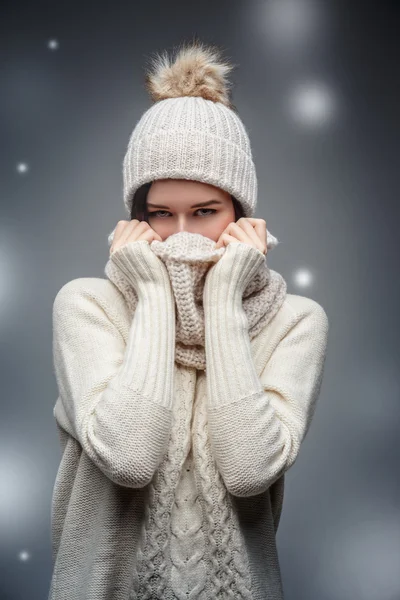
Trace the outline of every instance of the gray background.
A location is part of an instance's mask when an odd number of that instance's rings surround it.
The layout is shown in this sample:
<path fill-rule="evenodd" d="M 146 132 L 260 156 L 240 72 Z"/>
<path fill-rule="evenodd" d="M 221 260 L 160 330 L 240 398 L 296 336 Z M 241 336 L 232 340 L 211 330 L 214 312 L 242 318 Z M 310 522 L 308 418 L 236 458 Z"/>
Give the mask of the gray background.
<path fill-rule="evenodd" d="M 315 417 L 296 463 L 288 473 L 278 543 L 286 600 L 396 600 L 400 599 L 399 408 L 399 295 L 398 244 L 399 70 L 398 66 L 399 8 L 398 2 L 220 1 L 42 3 L 25 1 L 1 4 L 1 59 L 0 370 L 2 390 L 0 428 L 0 600 L 46 599 L 51 575 L 50 512 L 53 486 L 61 456 L 52 410 L 58 395 L 52 364 L 52 305 L 57 291 L 71 278 L 101 276 L 108 256 L 107 235 L 126 214 L 122 199 L 121 163 L 131 131 L 150 102 L 144 87 L 143 68 L 151 53 L 171 48 L 196 34 L 205 42 L 221 45 L 238 68 L 233 72 L 233 100 L 250 135 L 259 181 L 258 215 L 281 242 L 269 257 L 269 265 L 286 277 L 289 292 L 313 298 L 325 308 L 331 324 L 324 381 Z M 48 47 L 51 39 L 57 40 L 58 48 Z"/>

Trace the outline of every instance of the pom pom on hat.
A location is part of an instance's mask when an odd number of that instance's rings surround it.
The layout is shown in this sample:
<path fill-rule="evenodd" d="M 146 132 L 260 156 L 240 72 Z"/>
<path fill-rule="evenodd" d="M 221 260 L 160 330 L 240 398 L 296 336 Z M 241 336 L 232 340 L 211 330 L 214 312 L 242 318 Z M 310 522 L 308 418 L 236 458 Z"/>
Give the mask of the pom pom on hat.
<path fill-rule="evenodd" d="M 231 85 L 227 76 L 235 66 L 222 59 L 220 49 L 213 46 L 206 46 L 196 39 L 192 44 L 183 44 L 178 50 L 174 59 L 165 52 L 151 59 L 152 70 L 146 74 L 146 88 L 151 98 L 155 102 L 169 98 L 174 98 L 188 96 L 199 97 L 216 102 L 220 102 L 229 108 L 233 108 L 229 96 Z"/>

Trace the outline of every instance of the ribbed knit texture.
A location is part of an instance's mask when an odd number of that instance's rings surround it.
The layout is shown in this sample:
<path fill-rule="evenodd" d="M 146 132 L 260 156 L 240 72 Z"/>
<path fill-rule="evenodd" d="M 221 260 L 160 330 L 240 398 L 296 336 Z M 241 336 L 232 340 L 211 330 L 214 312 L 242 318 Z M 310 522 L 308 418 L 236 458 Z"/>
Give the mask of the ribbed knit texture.
<path fill-rule="evenodd" d="M 217 186 L 231 194 L 241 203 L 246 217 L 253 217 L 257 201 L 257 178 L 249 138 L 244 124 L 237 114 L 223 104 L 199 97 L 181 97 L 162 100 L 150 107 L 142 116 L 132 132 L 123 162 L 124 202 L 129 215 L 131 211 L 133 194 L 142 184 L 162 178 L 190 179 Z"/>
<path fill-rule="evenodd" d="M 142 353 L 135 353 L 134 335 L 141 344 L 152 319 L 160 329 L 151 336 L 167 340 L 175 289 L 171 279 L 163 280 L 168 270 L 156 270 L 148 244 L 144 243 L 136 261 L 136 243 L 117 250 L 119 266 L 140 292 L 136 278 L 146 261 L 155 285 L 143 284 L 134 315 L 121 291 L 109 281 L 88 277 L 69 282 L 60 290 L 54 304 L 54 362 L 60 393 L 54 411 L 64 452 L 53 491 L 52 520 L 54 571 L 48 600 L 106 600 L 194 598 L 212 600 L 216 598 L 284 599 L 275 537 L 282 507 L 284 474 L 295 461 L 313 415 L 322 380 L 329 321 L 321 306 L 309 298 L 287 294 L 274 318 L 251 340 L 246 330 L 247 318 L 239 299 L 264 257 L 246 244 L 230 244 L 224 256 L 209 270 L 204 287 L 205 347 L 208 373 L 174 362 L 172 403 L 154 385 L 152 398 L 143 395 L 136 382 L 144 379 L 127 360 Z M 140 367 L 157 382 L 157 365 Z M 159 304 L 153 296 L 161 295 L 160 276 L 164 282 L 164 295 Z M 161 312 L 148 314 L 140 304 Z M 166 344 L 157 354 L 168 353 Z M 146 352 L 147 361 L 152 361 L 152 352 Z"/>

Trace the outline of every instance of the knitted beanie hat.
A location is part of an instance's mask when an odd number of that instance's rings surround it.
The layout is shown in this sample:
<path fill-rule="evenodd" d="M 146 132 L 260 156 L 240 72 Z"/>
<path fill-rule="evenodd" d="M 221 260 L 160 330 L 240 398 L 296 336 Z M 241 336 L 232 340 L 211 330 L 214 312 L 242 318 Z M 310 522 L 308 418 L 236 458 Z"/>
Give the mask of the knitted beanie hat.
<path fill-rule="evenodd" d="M 248 135 L 244 126 L 229 98 L 229 83 L 225 77 L 235 67 L 220 58 L 220 50 L 214 46 L 205 46 L 198 40 L 178 48 L 175 59 L 171 60 L 165 52 L 152 60 L 152 70 L 146 74 L 146 87 L 154 103 L 142 116 L 132 132 L 123 162 L 124 203 L 130 216 L 134 194 L 140 186 L 158 179 L 170 178 L 195 180 L 213 185 L 226 191 L 233 196 L 242 206 L 245 217 L 252 217 L 255 213 L 257 198 L 257 179 Z"/>

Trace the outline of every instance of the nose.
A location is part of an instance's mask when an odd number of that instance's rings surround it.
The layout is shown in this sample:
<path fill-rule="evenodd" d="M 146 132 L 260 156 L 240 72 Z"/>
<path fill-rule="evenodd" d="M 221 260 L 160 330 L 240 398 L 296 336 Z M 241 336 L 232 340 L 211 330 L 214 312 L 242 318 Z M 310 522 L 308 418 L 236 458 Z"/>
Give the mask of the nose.
<path fill-rule="evenodd" d="M 180 216 L 179 215 L 178 222 L 177 232 L 186 231 L 187 229 L 187 227 L 185 217 L 184 215 Z"/>

